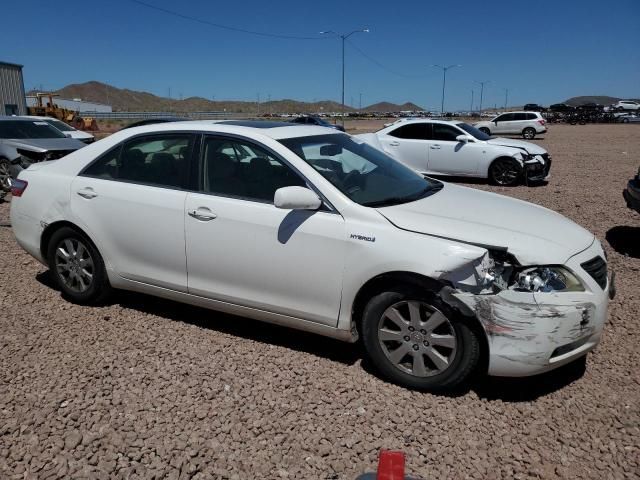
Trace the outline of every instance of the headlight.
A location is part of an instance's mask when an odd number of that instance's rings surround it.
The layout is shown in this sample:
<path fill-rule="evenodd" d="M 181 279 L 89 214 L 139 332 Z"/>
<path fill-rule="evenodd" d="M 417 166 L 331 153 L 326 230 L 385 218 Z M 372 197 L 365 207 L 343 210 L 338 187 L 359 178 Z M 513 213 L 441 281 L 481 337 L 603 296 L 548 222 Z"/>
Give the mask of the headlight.
<path fill-rule="evenodd" d="M 516 290 L 535 292 L 564 292 L 568 291 L 573 292 L 580 291 L 584 291 L 584 287 L 578 278 L 566 268 L 559 266 L 542 266 L 524 269 L 516 274 Z"/>

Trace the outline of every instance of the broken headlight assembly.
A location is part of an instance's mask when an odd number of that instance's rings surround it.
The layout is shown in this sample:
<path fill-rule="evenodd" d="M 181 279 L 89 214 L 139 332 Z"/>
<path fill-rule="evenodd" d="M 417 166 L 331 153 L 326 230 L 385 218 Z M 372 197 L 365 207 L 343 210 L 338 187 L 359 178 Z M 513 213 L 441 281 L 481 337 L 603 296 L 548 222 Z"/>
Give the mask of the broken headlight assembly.
<path fill-rule="evenodd" d="M 512 287 L 516 290 L 530 292 L 571 292 L 584 291 L 584 287 L 581 281 L 570 271 L 566 268 L 561 266 L 540 266 L 523 269 L 515 273 L 515 283 Z"/>

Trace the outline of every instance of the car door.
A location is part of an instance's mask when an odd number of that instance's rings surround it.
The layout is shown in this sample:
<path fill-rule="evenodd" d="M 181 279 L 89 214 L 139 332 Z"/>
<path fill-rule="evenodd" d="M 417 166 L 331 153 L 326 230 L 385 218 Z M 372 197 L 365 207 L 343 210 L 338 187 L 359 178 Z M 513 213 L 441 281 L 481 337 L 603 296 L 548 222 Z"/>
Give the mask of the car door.
<path fill-rule="evenodd" d="M 511 123 L 514 118 L 512 113 L 506 113 L 501 115 L 500 115 L 493 120 L 494 125 L 491 128 L 491 134 L 505 134 L 512 133 L 512 127 Z"/>
<path fill-rule="evenodd" d="M 73 180 L 71 187 L 71 210 L 77 222 L 98 245 L 107 265 L 123 278 L 165 288 L 186 292 L 187 286 L 184 229 L 184 208 L 189 171 L 189 164 L 196 137 L 188 133 L 164 133 L 138 136 L 114 148 L 92 163 Z"/>
<path fill-rule="evenodd" d="M 429 172 L 434 174 L 455 175 L 475 175 L 477 172 L 479 161 L 483 154 L 483 149 L 481 145 L 472 141 L 466 142 L 460 142 L 455 138 L 460 135 L 466 135 L 465 132 L 450 124 L 438 123 L 432 123 L 432 140 L 429 141 L 429 153 L 428 168 Z"/>
<path fill-rule="evenodd" d="M 189 293 L 208 298 L 335 326 L 339 312 L 346 244 L 345 222 L 340 214 L 327 208 L 316 211 L 278 209 L 273 205 L 274 191 L 283 186 L 306 186 L 305 180 L 287 164 L 266 148 L 251 141 L 221 136 L 205 136 L 200 163 L 200 191 L 187 194 L 186 202 L 186 246 Z"/>
<path fill-rule="evenodd" d="M 422 173 L 427 171 L 429 148 L 427 141 L 430 137 L 430 133 L 431 125 L 425 122 L 413 122 L 399 126 L 383 135 L 378 135 L 379 140 L 383 146 L 384 150 L 394 158 L 415 170 Z"/>

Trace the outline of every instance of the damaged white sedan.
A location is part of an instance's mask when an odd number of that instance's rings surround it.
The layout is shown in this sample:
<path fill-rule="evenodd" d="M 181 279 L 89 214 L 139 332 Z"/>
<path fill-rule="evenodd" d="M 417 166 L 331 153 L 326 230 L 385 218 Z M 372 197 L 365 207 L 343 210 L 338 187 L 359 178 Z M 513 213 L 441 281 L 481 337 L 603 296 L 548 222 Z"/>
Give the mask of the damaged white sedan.
<path fill-rule="evenodd" d="M 389 380 L 413 388 L 434 391 L 454 388 L 485 367 L 490 375 L 521 376 L 542 373 L 583 356 L 598 344 L 607 315 L 608 301 L 614 290 L 601 245 L 594 235 L 553 211 L 510 198 L 427 179 L 360 140 L 332 129 L 272 122 L 199 122 L 152 125 L 124 130 L 57 161 L 34 164 L 12 182 L 11 224 L 20 246 L 47 266 L 64 296 L 77 303 L 101 303 L 114 288 L 132 290 L 355 342 L 360 337 L 372 364 Z"/>

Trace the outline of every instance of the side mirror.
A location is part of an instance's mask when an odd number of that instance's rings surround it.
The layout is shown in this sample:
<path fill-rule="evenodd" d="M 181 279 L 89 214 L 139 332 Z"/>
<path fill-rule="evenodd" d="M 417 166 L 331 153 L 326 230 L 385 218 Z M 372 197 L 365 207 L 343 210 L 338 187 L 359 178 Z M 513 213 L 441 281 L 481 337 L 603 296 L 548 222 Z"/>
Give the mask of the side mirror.
<path fill-rule="evenodd" d="M 459 135 L 456 138 L 457 141 L 462 143 L 466 143 L 469 141 L 469 137 L 467 135 L 463 134 Z"/>
<path fill-rule="evenodd" d="M 305 187 L 293 186 L 283 187 L 276 190 L 274 197 L 274 204 L 277 208 L 297 210 L 316 210 L 320 208 L 322 202 L 315 192 Z"/>

